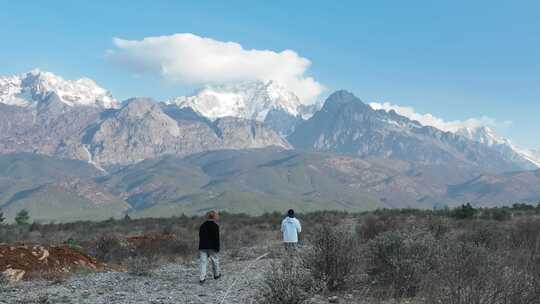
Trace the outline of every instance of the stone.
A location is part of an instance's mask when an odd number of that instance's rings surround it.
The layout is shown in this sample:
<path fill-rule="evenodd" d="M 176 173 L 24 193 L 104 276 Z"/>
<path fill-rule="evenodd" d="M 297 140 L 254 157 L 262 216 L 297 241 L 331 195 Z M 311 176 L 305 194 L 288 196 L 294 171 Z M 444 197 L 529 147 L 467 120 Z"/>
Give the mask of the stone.
<path fill-rule="evenodd" d="M 336 296 L 331 296 L 329 297 L 328 298 L 328 302 L 331 303 L 339 303 L 339 298 Z"/>

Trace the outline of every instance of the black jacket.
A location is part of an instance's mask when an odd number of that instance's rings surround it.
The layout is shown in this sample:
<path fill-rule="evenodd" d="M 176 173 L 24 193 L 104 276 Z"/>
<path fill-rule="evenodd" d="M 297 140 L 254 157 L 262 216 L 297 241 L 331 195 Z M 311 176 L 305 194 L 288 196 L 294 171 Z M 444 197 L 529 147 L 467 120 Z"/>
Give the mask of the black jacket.
<path fill-rule="evenodd" d="M 220 244 L 219 227 L 214 221 L 206 221 L 200 226 L 199 233 L 199 250 L 214 250 L 219 252 L 220 248 Z"/>

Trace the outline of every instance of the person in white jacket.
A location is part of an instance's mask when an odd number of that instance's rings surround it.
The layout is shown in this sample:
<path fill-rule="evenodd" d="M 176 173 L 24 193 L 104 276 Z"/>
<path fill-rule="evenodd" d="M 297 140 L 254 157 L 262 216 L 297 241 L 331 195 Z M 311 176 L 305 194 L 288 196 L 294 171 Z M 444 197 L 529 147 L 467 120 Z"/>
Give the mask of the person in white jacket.
<path fill-rule="evenodd" d="M 281 227 L 281 231 L 283 235 L 283 241 L 286 249 L 295 249 L 297 245 L 298 241 L 298 235 L 302 230 L 300 222 L 297 218 L 295 218 L 294 210 L 290 209 L 287 213 L 287 216 L 283 219 Z"/>

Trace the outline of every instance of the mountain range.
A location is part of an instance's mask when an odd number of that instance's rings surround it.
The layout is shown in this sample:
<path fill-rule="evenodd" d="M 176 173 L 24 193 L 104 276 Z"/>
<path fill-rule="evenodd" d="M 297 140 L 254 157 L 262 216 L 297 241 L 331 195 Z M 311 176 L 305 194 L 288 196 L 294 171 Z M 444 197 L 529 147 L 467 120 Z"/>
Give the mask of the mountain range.
<path fill-rule="evenodd" d="M 322 106 L 318 104 L 306 105 L 302 104 L 297 96 L 275 81 L 262 81 L 215 86 L 207 86 L 191 96 L 182 96 L 166 101 L 167 104 L 174 104 L 181 108 L 190 108 L 206 118 L 213 120 L 220 118 L 231 116 L 263 122 L 283 136 L 290 135 L 297 124 L 313 115 Z"/>
<path fill-rule="evenodd" d="M 162 102 L 146 98 L 132 98 L 120 103 L 110 93 L 89 79 L 67 80 L 48 72 L 34 70 L 23 75 L 0 77 L 0 208 L 9 216 L 26 207 L 39 220 L 101 219 L 128 213 L 138 216 L 161 216 L 185 213 L 192 214 L 215 208 L 237 212 L 258 213 L 283 209 L 292 206 L 300 210 L 338 209 L 359 211 L 383 207 L 410 207 L 429 208 L 439 205 L 454 205 L 468 201 L 484 206 L 499 205 L 519 201 L 537 203 L 540 199 L 540 158 L 537 152 L 518 148 L 486 127 L 447 132 L 411 119 L 391 110 L 375 109 L 347 91 L 333 92 L 324 103 L 306 105 L 277 82 L 251 82 L 205 87 L 191 96 L 178 97 Z"/>

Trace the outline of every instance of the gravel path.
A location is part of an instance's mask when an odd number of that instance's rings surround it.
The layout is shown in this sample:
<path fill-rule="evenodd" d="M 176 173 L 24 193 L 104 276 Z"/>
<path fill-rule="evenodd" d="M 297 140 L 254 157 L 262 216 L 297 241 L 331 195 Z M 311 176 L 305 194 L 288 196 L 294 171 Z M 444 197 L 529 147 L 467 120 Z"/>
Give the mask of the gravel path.
<path fill-rule="evenodd" d="M 198 303 L 215 303 L 220 304 L 226 291 L 233 281 L 237 280 L 234 286 L 223 303 L 253 303 L 255 294 L 262 280 L 264 271 L 270 264 L 270 260 L 264 259 L 255 262 L 251 260 L 223 263 L 223 276 L 219 281 L 209 277 L 204 285 L 199 285 L 197 267 L 195 263 L 189 265 L 171 264 L 165 265 L 155 270 L 152 276 L 145 277 L 135 276 L 121 272 L 105 272 L 74 276 L 62 282 L 45 282 L 41 281 L 29 282 L 23 282 L 11 285 L 0 291 L 0 303 L 86 303 L 90 304 L 125 303 Z M 245 274 L 241 272 L 247 267 Z"/>

